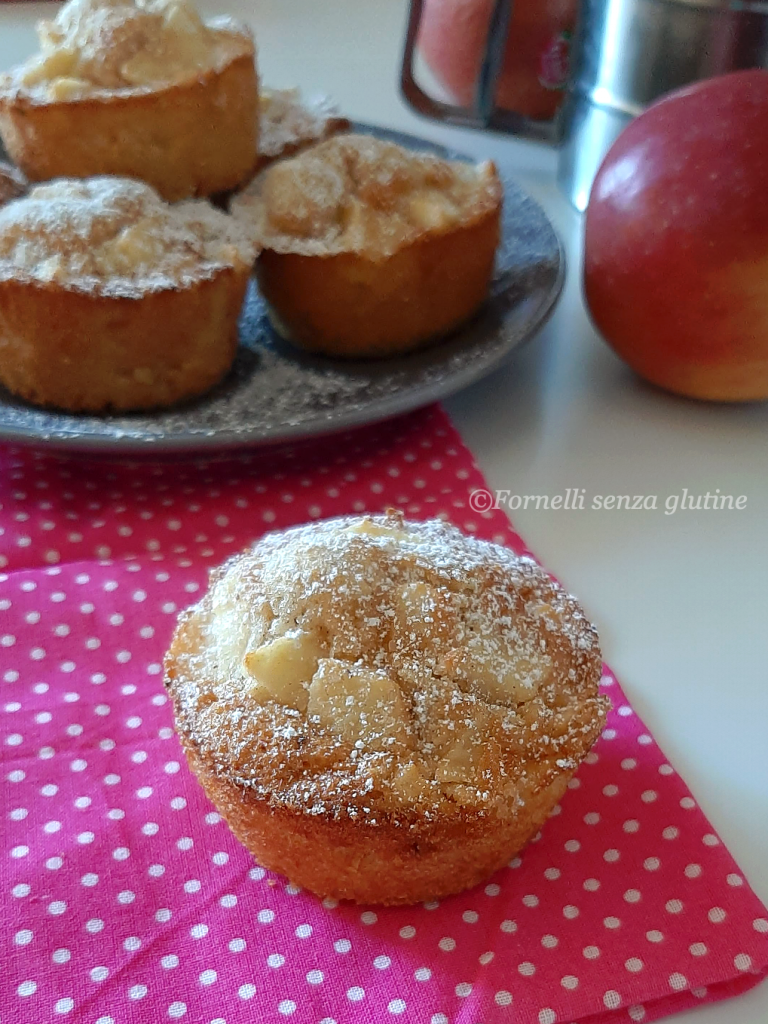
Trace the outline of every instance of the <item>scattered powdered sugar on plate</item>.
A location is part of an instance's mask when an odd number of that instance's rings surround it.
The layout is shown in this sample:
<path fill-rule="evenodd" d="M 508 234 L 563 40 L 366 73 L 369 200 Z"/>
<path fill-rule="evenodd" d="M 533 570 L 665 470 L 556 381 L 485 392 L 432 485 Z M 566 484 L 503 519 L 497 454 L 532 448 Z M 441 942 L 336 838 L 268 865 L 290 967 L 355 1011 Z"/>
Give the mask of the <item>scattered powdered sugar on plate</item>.
<path fill-rule="evenodd" d="M 0 439 L 108 454 L 219 451 L 304 439 L 384 419 L 441 399 L 482 378 L 503 363 L 513 350 L 533 336 L 551 313 L 563 283 L 564 262 L 558 237 L 541 208 L 510 180 L 504 178 L 505 196 L 501 241 L 490 297 L 473 321 L 451 337 L 430 348 L 406 356 L 378 361 L 345 361 L 304 354 L 284 343 L 273 330 L 255 283 L 250 284 L 241 319 L 241 342 L 233 369 L 222 383 L 196 402 L 158 413 L 99 417 L 43 411 L 24 404 L 0 388 Z M 456 160 L 460 155 L 411 136 L 356 124 L 354 128 Z"/>

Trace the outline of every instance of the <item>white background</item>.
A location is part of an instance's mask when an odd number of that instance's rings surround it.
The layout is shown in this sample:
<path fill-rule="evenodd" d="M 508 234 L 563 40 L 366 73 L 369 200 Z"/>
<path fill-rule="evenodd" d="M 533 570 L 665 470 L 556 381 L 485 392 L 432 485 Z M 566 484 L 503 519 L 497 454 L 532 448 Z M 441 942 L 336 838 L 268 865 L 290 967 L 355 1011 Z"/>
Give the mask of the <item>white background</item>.
<path fill-rule="evenodd" d="M 637 709 L 686 781 L 765 903 L 768 898 L 768 405 L 718 407 L 673 398 L 642 384 L 614 357 L 589 326 L 580 297 L 580 219 L 559 194 L 554 183 L 555 154 L 545 148 L 490 135 L 445 129 L 412 116 L 399 98 L 397 82 L 406 11 L 405 0 L 225 0 L 205 6 L 209 13 L 232 13 L 249 21 L 256 31 L 262 79 L 269 85 L 330 93 L 350 117 L 411 131 L 497 161 L 544 205 L 568 248 L 569 273 L 564 296 L 552 321 L 507 367 L 446 404 L 492 486 L 518 493 L 563 493 L 567 487 L 586 488 L 587 506 L 593 494 L 658 494 L 658 511 L 518 511 L 514 523 L 541 560 L 579 597 L 600 629 L 604 652 Z M 0 3 L 0 69 L 16 63 L 35 49 L 33 21 L 55 9 L 49 4 Z M 736 1000 L 675 1017 L 700 1024 L 767 1024 L 768 983 Z M 715 490 L 748 497 L 746 510 L 663 513 L 664 498 L 687 487 L 692 494 Z"/>

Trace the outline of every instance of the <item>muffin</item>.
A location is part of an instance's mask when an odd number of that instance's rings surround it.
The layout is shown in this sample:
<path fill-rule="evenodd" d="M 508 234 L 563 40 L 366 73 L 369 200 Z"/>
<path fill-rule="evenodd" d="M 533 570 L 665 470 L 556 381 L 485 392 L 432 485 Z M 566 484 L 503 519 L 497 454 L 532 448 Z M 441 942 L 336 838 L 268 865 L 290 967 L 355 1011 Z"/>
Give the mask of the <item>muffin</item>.
<path fill-rule="evenodd" d="M 3 161 L 0 161 L 0 206 L 7 202 L 24 194 L 28 185 L 18 170 L 11 165 Z"/>
<path fill-rule="evenodd" d="M 109 174 L 136 177 L 149 183 L 168 201 L 231 190 L 250 176 L 256 163 L 258 139 L 258 89 L 253 42 L 248 27 L 224 18 L 202 21 L 188 0 L 69 0 L 52 21 L 39 22 L 40 53 L 9 73 L 0 76 L 0 134 L 9 154 L 31 181 Z"/>
<path fill-rule="evenodd" d="M 436 898 L 473 886 L 509 861 L 539 830 L 601 730 L 609 703 L 598 694 L 601 660 L 597 636 L 577 604 L 537 564 L 502 547 L 473 539 L 438 520 L 415 524 L 390 511 L 384 516 L 340 518 L 267 535 L 213 573 L 206 597 L 181 616 L 165 664 L 165 682 L 173 700 L 177 729 L 192 770 L 237 837 L 261 863 L 320 896 L 363 903 L 404 904 Z"/>
<path fill-rule="evenodd" d="M 322 140 L 349 129 L 351 123 L 345 118 L 341 117 L 337 108 L 328 98 L 322 96 L 304 99 L 298 89 L 277 90 L 261 88 L 259 100 L 259 157 L 255 171 L 260 171 L 276 160 L 290 156 Z"/>
<path fill-rule="evenodd" d="M 254 256 L 253 246 L 232 218 L 199 199 L 168 206 L 148 185 L 131 179 L 99 177 L 90 179 L 63 179 L 32 188 L 28 194 L 0 208 L 0 382 L 15 394 L 35 404 L 73 411 L 124 411 L 162 407 L 203 393 L 229 370 L 237 345 L 237 321 Z"/>
<path fill-rule="evenodd" d="M 412 350 L 455 329 L 474 314 L 487 295 L 499 239 L 502 189 L 493 163 L 474 165 L 413 152 L 387 141 L 349 133 L 321 142 L 293 158 L 274 163 L 231 202 L 232 213 L 248 224 L 264 250 L 256 268 L 260 289 L 269 305 L 276 328 L 289 340 L 311 351 L 346 357 L 381 357 Z"/>

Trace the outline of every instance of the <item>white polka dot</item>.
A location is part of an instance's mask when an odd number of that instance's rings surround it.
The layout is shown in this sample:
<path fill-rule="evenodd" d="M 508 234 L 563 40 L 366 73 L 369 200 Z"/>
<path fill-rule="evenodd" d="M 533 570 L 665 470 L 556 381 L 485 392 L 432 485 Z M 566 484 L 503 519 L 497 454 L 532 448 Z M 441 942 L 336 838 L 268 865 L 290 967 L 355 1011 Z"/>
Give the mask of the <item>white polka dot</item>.
<path fill-rule="evenodd" d="M 388 1004 L 388 1011 L 392 1014 L 398 1015 L 404 1012 L 406 1008 L 406 1004 L 404 1000 L 400 999 L 393 999 Z"/>
<path fill-rule="evenodd" d="M 475 911 L 471 910 L 467 910 L 462 914 L 462 918 L 465 923 L 473 924 L 477 922 L 479 918 L 479 914 Z"/>
<path fill-rule="evenodd" d="M 626 902 L 631 903 L 638 903 L 641 899 L 641 894 L 639 890 L 633 888 L 626 890 L 623 897 Z"/>
<path fill-rule="evenodd" d="M 52 955 L 52 959 L 54 963 L 61 964 L 67 963 L 71 958 L 71 950 L 62 947 L 55 950 Z"/>
<path fill-rule="evenodd" d="M 241 999 L 246 1000 L 253 998 L 256 993 L 256 986 L 252 984 L 244 984 L 239 987 L 238 994 Z"/>
<path fill-rule="evenodd" d="M 437 1013 L 432 1015 L 430 1019 L 430 1024 L 449 1024 L 449 1019 L 447 1015 L 443 1013 Z"/>
<path fill-rule="evenodd" d="M 22 997 L 27 997 L 33 995 L 37 989 L 37 983 L 32 980 L 25 980 L 17 988 L 17 994 Z"/>
<path fill-rule="evenodd" d="M 679 837 L 679 829 L 675 826 L 668 826 L 663 829 L 662 834 L 663 838 L 667 840 L 673 840 Z"/>
<path fill-rule="evenodd" d="M 432 973 L 430 969 L 426 967 L 417 968 L 414 972 L 414 979 L 420 982 L 425 982 L 431 980 Z"/>
<path fill-rule="evenodd" d="M 573 905 L 566 905 L 563 909 L 563 916 L 567 919 L 572 920 L 578 917 L 580 913 L 579 908 Z"/>
<path fill-rule="evenodd" d="M 682 991 L 688 988 L 688 981 L 685 976 L 678 972 L 674 972 L 669 976 L 668 981 L 670 987 L 676 991 Z"/>
<path fill-rule="evenodd" d="M 59 916 L 66 912 L 67 904 L 64 900 L 55 900 L 48 904 L 47 910 L 50 915 Z"/>
<path fill-rule="evenodd" d="M 695 808 L 696 804 L 692 798 L 688 796 L 684 796 L 679 800 L 680 806 L 684 809 L 691 809 Z"/>
<path fill-rule="evenodd" d="M 634 834 L 639 830 L 640 826 L 639 822 L 635 819 L 627 819 L 623 824 L 623 831 L 629 834 Z"/>
<path fill-rule="evenodd" d="M 609 863 L 613 863 L 617 862 L 620 858 L 620 852 L 616 849 L 612 848 L 605 851 L 603 855 L 604 860 Z"/>
<path fill-rule="evenodd" d="M 631 957 L 626 960 L 624 965 L 626 970 L 632 973 L 637 973 L 641 971 L 644 965 L 642 960 L 637 957 Z"/>
<path fill-rule="evenodd" d="M 734 966 L 740 971 L 749 971 L 752 966 L 752 960 L 750 956 L 740 952 L 734 959 Z"/>
<path fill-rule="evenodd" d="M 190 931 L 191 938 L 198 939 L 205 937 L 208 933 L 209 927 L 205 924 L 201 923 L 193 926 Z"/>
<path fill-rule="evenodd" d="M 353 1002 L 361 1001 L 365 997 L 365 992 L 363 988 L 358 986 L 353 986 L 347 990 L 346 994 L 348 999 Z"/>
<path fill-rule="evenodd" d="M 351 942 L 347 939 L 339 939 L 334 942 L 334 948 L 337 953 L 344 954 L 349 952 L 351 948 Z"/>
<path fill-rule="evenodd" d="M 702 869 L 700 865 L 695 863 L 689 863 L 684 870 L 686 877 L 690 879 L 698 878 L 702 874 Z"/>
<path fill-rule="evenodd" d="M 125 951 L 132 952 L 141 948 L 141 939 L 136 936 L 128 936 L 123 942 L 123 947 Z"/>
<path fill-rule="evenodd" d="M 605 1006 L 609 1009 L 617 1009 L 621 1004 L 621 995 L 615 990 L 609 990 L 604 993 L 603 1000 Z"/>
<path fill-rule="evenodd" d="M 439 940 L 438 945 L 441 950 L 447 952 L 453 951 L 456 947 L 456 943 L 454 939 L 449 937 L 444 937 Z"/>
<path fill-rule="evenodd" d="M 599 823 L 600 819 L 599 813 L 595 812 L 590 812 L 585 814 L 583 818 L 585 824 L 590 825 L 595 825 Z"/>
<path fill-rule="evenodd" d="M 22 929 L 15 933 L 14 940 L 15 944 L 21 946 L 27 945 L 33 940 L 33 932 L 28 929 Z"/>
<path fill-rule="evenodd" d="M 200 984 L 207 986 L 213 984 L 217 979 L 217 972 L 212 969 L 207 969 L 200 973 L 198 980 Z"/>
<path fill-rule="evenodd" d="M 71 1012 L 74 1007 L 74 1000 L 68 996 L 60 999 L 55 1003 L 54 1008 L 55 1012 L 59 1014 L 66 1014 Z"/>
<path fill-rule="evenodd" d="M 246 941 L 241 938 L 232 939 L 228 945 L 229 950 L 234 953 L 241 952 L 246 949 Z"/>
<path fill-rule="evenodd" d="M 702 836 L 702 842 L 707 846 L 713 847 L 719 845 L 720 841 L 714 834 L 709 833 Z"/>
<path fill-rule="evenodd" d="M 689 946 L 689 951 L 692 956 L 699 957 L 706 955 L 708 951 L 707 947 L 704 943 L 700 942 L 696 942 Z"/>
<path fill-rule="evenodd" d="M 297 1008 L 296 1003 L 292 1000 L 287 999 L 281 1001 L 278 1005 L 278 1012 L 283 1015 L 288 1016 L 293 1014 Z"/>
<path fill-rule="evenodd" d="M 385 955 L 381 955 L 376 957 L 373 961 L 373 966 L 380 970 L 386 969 L 390 966 L 391 962 L 391 958 Z"/>
<path fill-rule="evenodd" d="M 653 929 L 646 932 L 646 937 L 648 941 L 655 943 L 659 943 L 664 940 L 664 936 L 662 932 L 658 930 Z"/>
<path fill-rule="evenodd" d="M 308 972 L 306 976 L 306 979 L 309 984 L 316 985 L 321 984 L 324 979 L 324 975 L 322 971 L 318 969 L 315 969 Z"/>
<path fill-rule="evenodd" d="M 295 930 L 295 934 L 297 938 L 306 938 L 312 935 L 313 930 L 311 925 L 307 924 L 300 924 Z"/>
<path fill-rule="evenodd" d="M 741 887 L 743 884 L 743 880 L 742 876 L 736 873 L 730 873 L 726 876 L 726 880 L 729 886 L 734 887 Z"/>
<path fill-rule="evenodd" d="M 561 986 L 567 990 L 573 990 L 577 988 L 579 984 L 579 981 L 577 977 L 572 975 L 566 975 L 561 978 Z"/>
<path fill-rule="evenodd" d="M 556 936 L 549 934 L 545 934 L 541 939 L 541 943 L 544 948 L 556 948 L 559 941 Z"/>
<path fill-rule="evenodd" d="M 500 893 L 501 889 L 499 885 L 495 883 L 491 883 L 485 886 L 484 892 L 487 896 L 491 897 L 495 897 Z"/>
<path fill-rule="evenodd" d="M 175 954 L 169 954 L 162 957 L 160 962 L 162 967 L 167 970 L 174 969 L 179 965 L 179 957 Z"/>
<path fill-rule="evenodd" d="M 229 908 L 234 907 L 237 903 L 237 896 L 233 894 L 226 894 L 220 898 L 220 905 L 225 908 Z"/>
<path fill-rule="evenodd" d="M 646 1013 L 645 1008 L 640 1004 L 628 1007 L 628 1015 L 633 1022 L 639 1022 L 645 1019 Z"/>
<path fill-rule="evenodd" d="M 81 878 L 81 884 L 87 887 L 91 887 L 95 886 L 99 882 L 99 878 L 98 874 L 92 873 L 85 873 Z"/>
<path fill-rule="evenodd" d="M 669 914 L 678 914 L 682 912 L 683 908 L 683 903 L 678 899 L 671 899 L 665 904 L 665 908 Z"/>
<path fill-rule="evenodd" d="M 619 790 L 619 787 L 613 784 L 609 784 L 604 787 L 602 792 L 605 796 L 612 797 L 618 794 Z"/>
<path fill-rule="evenodd" d="M 661 862 L 657 857 L 651 857 L 644 860 L 644 868 L 649 871 L 655 871 L 659 869 Z"/>
<path fill-rule="evenodd" d="M 569 852 L 578 852 L 581 847 L 580 841 L 573 839 L 567 841 L 564 845 L 565 850 Z"/>
<path fill-rule="evenodd" d="M 544 876 L 549 880 L 556 880 L 560 877 L 561 873 L 558 868 L 551 867 L 544 870 Z"/>
<path fill-rule="evenodd" d="M 168 1016 L 174 1019 L 177 1019 L 185 1015 L 187 1011 L 187 1007 L 185 1003 L 180 1001 L 174 1001 L 168 1008 Z"/>
<path fill-rule="evenodd" d="M 125 847 L 118 847 L 113 851 L 112 855 L 115 860 L 122 861 L 128 859 L 130 856 L 130 850 Z"/>
<path fill-rule="evenodd" d="M 517 925 L 515 921 L 507 919 L 501 922 L 500 927 L 501 931 L 507 934 L 514 934 L 517 930 Z"/>
<path fill-rule="evenodd" d="M 557 1018 L 555 1011 L 550 1008 L 543 1008 L 539 1011 L 538 1018 L 539 1024 L 555 1024 Z"/>
<path fill-rule="evenodd" d="M 603 923 L 605 927 L 611 930 L 616 930 L 621 926 L 621 922 L 619 918 L 614 916 L 608 916 L 603 919 Z"/>
<path fill-rule="evenodd" d="M 285 962 L 285 957 L 280 954 L 270 954 L 267 958 L 267 965 L 273 969 L 277 969 L 283 966 Z"/>
<path fill-rule="evenodd" d="M 535 974 L 536 969 L 534 964 L 528 961 L 524 961 L 518 965 L 518 971 L 522 976 L 527 977 L 531 976 Z"/>
<path fill-rule="evenodd" d="M 455 988 L 455 994 L 459 997 L 465 998 L 470 995 L 473 987 L 471 983 L 464 982 L 456 985 Z"/>
<path fill-rule="evenodd" d="M 109 973 L 109 969 L 105 966 L 99 966 L 91 969 L 90 974 L 91 981 L 100 982 L 106 979 Z"/>
<path fill-rule="evenodd" d="M 768 933 L 768 919 L 757 917 L 753 922 L 753 929 L 759 933 L 764 934 Z"/>
<path fill-rule="evenodd" d="M 377 915 L 371 911 L 366 911 L 361 914 L 361 922 L 367 925 L 371 925 L 376 923 L 378 919 Z"/>

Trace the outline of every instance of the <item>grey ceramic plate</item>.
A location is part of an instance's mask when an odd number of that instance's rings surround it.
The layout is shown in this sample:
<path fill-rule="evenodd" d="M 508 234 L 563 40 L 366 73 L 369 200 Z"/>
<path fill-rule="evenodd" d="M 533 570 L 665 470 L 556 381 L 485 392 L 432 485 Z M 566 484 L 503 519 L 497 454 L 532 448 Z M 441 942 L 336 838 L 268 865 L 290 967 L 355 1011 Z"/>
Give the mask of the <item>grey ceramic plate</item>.
<path fill-rule="evenodd" d="M 391 417 L 448 396 L 489 374 L 543 325 L 556 303 L 564 279 L 564 259 L 559 239 L 541 208 L 512 182 L 505 180 L 505 199 L 501 245 L 490 296 L 476 318 L 455 335 L 426 350 L 408 356 L 373 362 L 347 362 L 305 355 L 285 344 L 271 328 L 255 284 L 250 286 L 241 321 L 241 342 L 233 370 L 219 386 L 197 401 L 159 413 L 110 416 L 72 415 L 35 409 L 0 388 L 0 441 L 91 452 L 100 455 L 190 453 L 225 451 L 242 447 L 261 447 L 313 437 Z M 382 129 L 355 126 L 404 145 L 457 159 L 460 155 L 414 137 Z"/>

